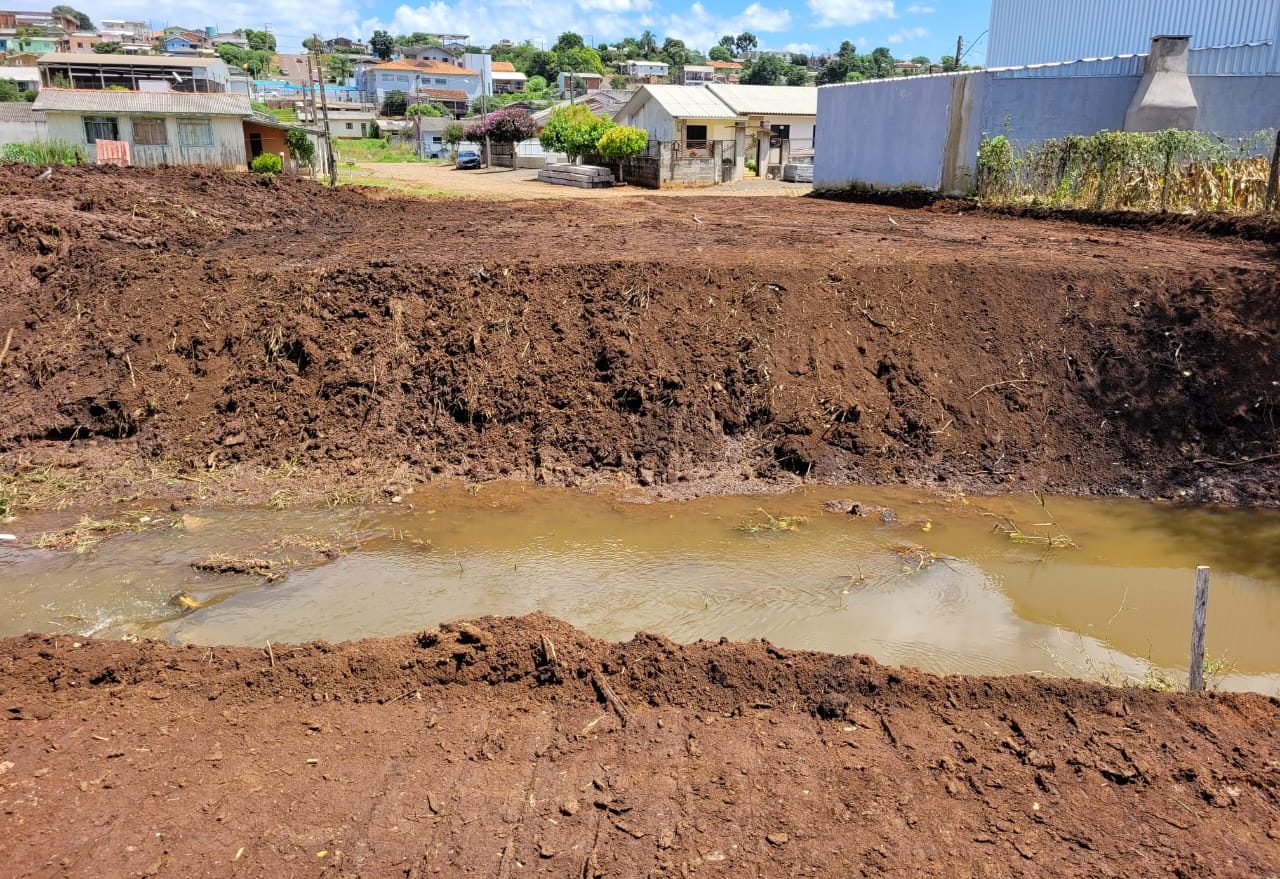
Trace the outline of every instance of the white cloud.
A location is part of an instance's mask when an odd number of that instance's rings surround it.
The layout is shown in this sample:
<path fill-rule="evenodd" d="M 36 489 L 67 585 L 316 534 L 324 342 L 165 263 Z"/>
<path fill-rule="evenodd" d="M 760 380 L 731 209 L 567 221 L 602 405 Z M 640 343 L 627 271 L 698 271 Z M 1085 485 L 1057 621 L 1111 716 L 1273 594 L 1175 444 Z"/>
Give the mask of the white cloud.
<path fill-rule="evenodd" d="M 722 36 L 729 34 L 736 35 L 745 31 L 756 33 L 774 33 L 786 31 L 792 26 L 791 13 L 786 9 L 771 9 L 758 3 L 752 3 L 736 15 L 722 16 L 709 13 L 701 2 L 695 2 L 686 14 L 669 14 L 654 23 L 660 37 L 669 36 L 684 41 L 689 48 L 704 51 L 715 45 Z"/>
<path fill-rule="evenodd" d="M 617 13 L 646 11 L 652 7 L 650 0 L 578 0 L 578 6 L 585 10 L 598 10 Z"/>
<path fill-rule="evenodd" d="M 913 4 L 906 9 L 907 14 L 920 15 L 925 15 L 932 14 L 936 11 L 934 6 L 920 5 Z"/>
<path fill-rule="evenodd" d="M 811 55 L 819 52 L 820 47 L 814 44 L 805 42 L 791 42 L 784 45 L 781 50 L 795 54 L 800 54 Z"/>
<path fill-rule="evenodd" d="M 913 40 L 918 40 L 928 36 L 928 29 L 921 27 L 913 27 L 899 30 L 887 37 L 887 42 L 892 45 L 896 45 Z"/>
<path fill-rule="evenodd" d="M 819 26 L 843 25 L 851 26 L 883 18 L 892 18 L 896 17 L 894 0 L 808 0 L 808 7 L 819 19 Z"/>

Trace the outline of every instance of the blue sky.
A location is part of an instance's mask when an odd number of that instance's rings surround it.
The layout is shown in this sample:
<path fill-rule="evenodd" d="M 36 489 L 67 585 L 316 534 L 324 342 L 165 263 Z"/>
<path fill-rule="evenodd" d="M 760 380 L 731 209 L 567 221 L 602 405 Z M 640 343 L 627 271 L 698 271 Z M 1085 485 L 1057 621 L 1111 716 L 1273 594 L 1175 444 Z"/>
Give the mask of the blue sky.
<path fill-rule="evenodd" d="M 989 0 L 695 0 L 433 0 L 401 2 L 390 0 L 237 0 L 215 3 L 199 0 L 98 0 L 77 5 L 97 21 L 101 17 L 150 19 L 158 28 L 166 23 L 192 27 L 215 26 L 225 29 L 270 25 L 283 49 L 296 48 L 312 31 L 325 35 L 368 36 L 376 27 L 396 32 L 426 31 L 468 33 L 476 43 L 487 44 L 501 38 L 552 42 L 561 31 L 574 30 L 596 42 L 609 42 L 650 29 L 661 38 L 672 35 L 704 51 L 724 33 L 755 32 L 762 47 L 811 53 L 836 49 L 842 40 L 851 40 L 862 53 L 886 45 L 901 59 L 924 54 L 934 59 L 954 52 L 957 35 L 963 34 L 967 42 L 975 40 L 988 28 Z M 971 63 L 983 63 L 984 39 L 964 59 Z"/>

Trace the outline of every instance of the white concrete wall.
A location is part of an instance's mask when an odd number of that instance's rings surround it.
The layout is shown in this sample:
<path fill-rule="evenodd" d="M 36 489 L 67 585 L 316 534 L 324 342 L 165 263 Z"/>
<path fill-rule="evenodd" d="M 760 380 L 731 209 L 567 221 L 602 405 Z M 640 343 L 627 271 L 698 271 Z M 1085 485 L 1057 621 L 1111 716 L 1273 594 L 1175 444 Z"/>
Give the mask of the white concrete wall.
<path fill-rule="evenodd" d="M 815 188 L 844 188 L 858 184 L 881 188 L 916 186 L 937 190 L 942 184 L 944 151 L 949 131 L 949 114 L 955 77 L 923 77 L 879 80 L 819 88 L 814 180 Z"/>
<path fill-rule="evenodd" d="M 676 139 L 676 122 L 672 116 L 654 100 L 646 100 L 634 114 L 614 116 L 617 124 L 630 126 L 646 130 L 652 140 L 669 141 Z"/>
<path fill-rule="evenodd" d="M 46 121 L 43 113 L 37 113 L 30 110 L 30 105 L 22 102 L 20 109 L 10 111 L 6 106 L 6 112 L 0 112 L 0 146 L 9 143 L 26 143 L 49 138 Z"/>
<path fill-rule="evenodd" d="M 134 145 L 132 117 L 126 114 L 82 114 L 50 111 L 46 113 L 49 137 L 79 144 L 83 147 L 90 163 L 96 162 L 96 147 L 87 141 L 83 120 L 84 115 L 113 116 L 117 121 L 119 139 L 130 143 L 132 165 L 143 167 L 166 165 L 197 165 L 230 168 L 242 168 L 247 167 L 243 121 L 237 117 L 190 117 L 207 119 L 211 122 L 212 146 L 190 146 L 181 143 L 177 117 L 165 117 L 168 144 L 162 145 Z"/>
<path fill-rule="evenodd" d="M 1022 144 L 1075 134 L 1088 135 L 1103 130 L 1123 130 L 1126 110 L 1141 78 L 1132 75 L 1050 76 L 981 71 L 959 75 L 925 76 L 821 87 L 819 93 L 814 185 L 820 189 L 865 185 L 881 188 L 921 187 L 959 193 L 970 189 L 977 150 L 983 136 L 1005 133 Z M 1191 76 L 1190 80 L 1200 108 L 1196 123 L 1197 130 L 1224 135 L 1244 135 L 1280 124 L 1280 76 Z"/>

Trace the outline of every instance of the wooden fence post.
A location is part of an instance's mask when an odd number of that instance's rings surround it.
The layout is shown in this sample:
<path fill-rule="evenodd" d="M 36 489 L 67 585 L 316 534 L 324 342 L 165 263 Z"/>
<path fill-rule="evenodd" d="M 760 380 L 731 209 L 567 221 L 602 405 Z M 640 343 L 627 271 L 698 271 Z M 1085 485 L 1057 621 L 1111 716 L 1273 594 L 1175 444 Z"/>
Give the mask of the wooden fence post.
<path fill-rule="evenodd" d="M 1273 212 L 1277 206 L 1277 196 L 1280 189 L 1280 131 L 1278 131 L 1272 158 L 1269 179 L 1264 204 L 1266 212 Z"/>
<path fill-rule="evenodd" d="M 1189 691 L 1198 692 L 1205 690 L 1203 670 L 1204 658 L 1204 645 L 1210 568 L 1206 566 L 1198 566 L 1196 572 L 1195 598 L 1194 602 L 1189 679 Z"/>

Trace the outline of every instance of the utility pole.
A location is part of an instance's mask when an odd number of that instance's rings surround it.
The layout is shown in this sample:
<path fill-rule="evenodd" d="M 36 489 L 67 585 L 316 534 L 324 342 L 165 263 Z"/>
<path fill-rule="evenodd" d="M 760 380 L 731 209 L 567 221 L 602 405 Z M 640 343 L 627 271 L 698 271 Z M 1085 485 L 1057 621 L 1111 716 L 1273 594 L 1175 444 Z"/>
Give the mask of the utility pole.
<path fill-rule="evenodd" d="M 337 181 L 337 168 L 336 157 L 334 153 L 329 121 L 327 101 L 327 93 L 323 77 L 323 71 L 320 71 L 320 95 L 323 118 L 323 137 L 326 145 L 327 159 L 330 180 L 329 187 L 336 187 Z M 318 34 L 313 32 L 313 52 L 319 44 Z M 316 62 L 316 68 L 321 67 L 318 56 Z"/>
<path fill-rule="evenodd" d="M 959 71 L 960 69 L 963 52 L 963 35 L 959 35 L 957 38 L 955 61 L 954 70 Z"/>

